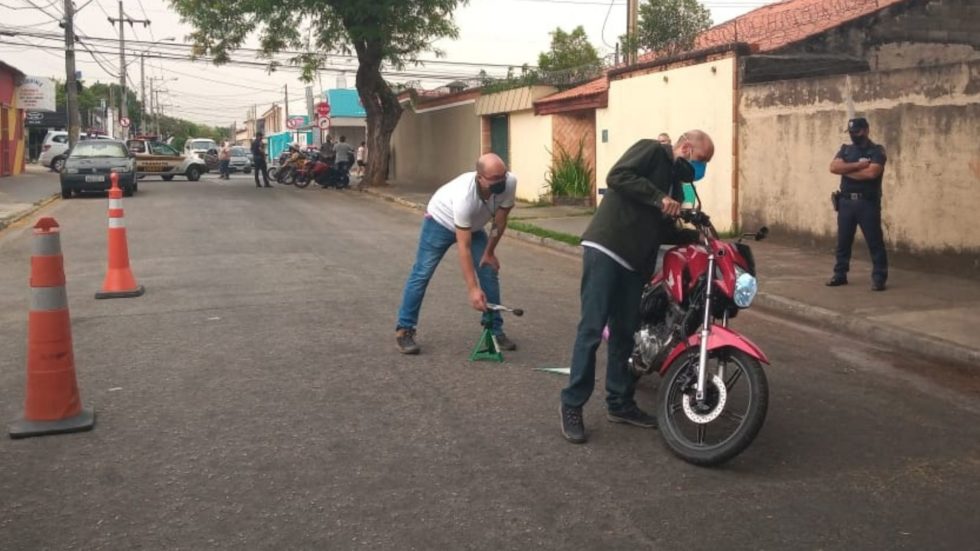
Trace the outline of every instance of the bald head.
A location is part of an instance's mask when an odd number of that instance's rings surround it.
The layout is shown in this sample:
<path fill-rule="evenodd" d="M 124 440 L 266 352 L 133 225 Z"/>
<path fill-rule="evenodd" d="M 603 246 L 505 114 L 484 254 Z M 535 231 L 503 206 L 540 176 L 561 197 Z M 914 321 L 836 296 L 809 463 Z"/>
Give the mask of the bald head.
<path fill-rule="evenodd" d="M 714 145 L 712 140 L 708 134 L 700 130 L 690 130 L 681 135 L 674 147 L 675 153 L 681 152 L 683 156 L 687 157 L 690 151 L 690 160 L 698 160 L 707 162 L 711 160 L 714 154 Z"/>
<path fill-rule="evenodd" d="M 489 181 L 496 181 L 504 178 L 506 174 L 507 168 L 503 160 L 497 155 L 493 153 L 488 153 L 479 157 L 476 164 L 476 170 L 479 175 Z"/>

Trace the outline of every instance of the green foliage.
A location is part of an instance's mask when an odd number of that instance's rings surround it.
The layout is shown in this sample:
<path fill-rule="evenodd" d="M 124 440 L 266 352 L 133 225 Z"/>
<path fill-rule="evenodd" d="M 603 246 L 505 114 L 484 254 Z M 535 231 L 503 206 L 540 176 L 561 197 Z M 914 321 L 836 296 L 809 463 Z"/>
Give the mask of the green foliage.
<path fill-rule="evenodd" d="M 508 228 L 518 231 L 554 240 L 576 246 L 580 244 L 581 238 L 578 236 L 550 230 L 528 223 L 513 220 L 508 222 Z"/>
<path fill-rule="evenodd" d="M 101 107 L 101 100 L 105 100 L 107 105 L 114 110 L 119 108 L 120 88 L 118 84 L 104 84 L 100 82 L 96 82 L 89 86 L 82 85 L 78 95 L 78 100 L 83 130 L 87 128 L 90 114 L 104 116 Z M 140 127 L 142 122 L 142 105 L 139 101 L 136 92 L 131 89 L 126 88 L 129 117 L 136 127 Z M 67 111 L 67 99 L 64 81 L 56 81 L 56 106 Z M 110 95 L 113 101 L 110 103 Z"/>
<path fill-rule="evenodd" d="M 601 66 L 601 61 L 597 52 L 588 39 L 584 27 L 580 25 L 569 33 L 559 27 L 550 33 L 552 38 L 550 51 L 540 53 L 538 63 L 539 69 L 546 72 L 559 71 L 582 68 L 597 68 Z"/>
<path fill-rule="evenodd" d="M 209 138 L 214 140 L 219 143 L 224 140 L 229 139 L 229 128 L 213 127 L 208 125 L 198 124 L 182 119 L 165 116 L 161 116 L 159 121 L 161 132 L 161 139 L 174 138 L 172 143 L 180 152 L 183 148 L 184 143 L 187 139 L 198 138 Z"/>
<path fill-rule="evenodd" d="M 289 58 L 289 63 L 300 68 L 304 82 L 312 82 L 326 55 L 338 53 L 355 53 L 358 60 L 356 87 L 367 114 L 369 149 L 375 153 L 368 157 L 367 180 L 371 186 L 383 183 L 388 162 L 390 138 L 403 110 L 396 95 L 381 74 L 382 66 L 398 68 L 417 61 L 419 53 L 432 50 L 436 39 L 458 37 L 458 31 L 452 20 L 452 13 L 459 4 L 468 0 L 294 0 L 287 2 L 276 0 L 170 0 L 170 4 L 194 30 L 190 35 L 197 55 L 211 54 L 218 64 L 229 60 L 232 52 L 243 45 L 252 34 L 257 35 L 262 54 L 270 59 L 269 69 L 274 70 L 278 64 L 271 59 L 272 54 L 289 49 L 305 52 Z"/>
<path fill-rule="evenodd" d="M 584 139 L 579 142 L 577 151 L 573 156 L 559 143 L 557 155 L 552 155 L 552 163 L 545 177 L 546 184 L 553 197 L 585 198 L 591 195 L 591 182 L 593 170 L 585 158 L 584 151 Z"/>
<path fill-rule="evenodd" d="M 627 40 L 627 47 L 636 46 L 652 51 L 661 52 L 665 55 L 672 55 L 691 49 L 698 34 L 713 26 L 710 11 L 697 0 L 647 0 L 639 5 L 637 33 L 635 40 Z"/>

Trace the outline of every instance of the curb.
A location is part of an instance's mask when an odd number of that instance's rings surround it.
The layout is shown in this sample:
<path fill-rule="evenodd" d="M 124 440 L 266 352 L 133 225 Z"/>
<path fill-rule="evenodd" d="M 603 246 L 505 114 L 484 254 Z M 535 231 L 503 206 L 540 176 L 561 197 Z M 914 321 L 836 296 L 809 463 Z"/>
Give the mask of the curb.
<path fill-rule="evenodd" d="M 872 342 L 940 360 L 980 365 L 980 350 L 972 349 L 952 342 L 858 317 L 853 317 L 785 297 L 759 291 L 755 301 L 757 307 L 772 314 L 813 323 L 822 328 L 836 332 L 865 335 Z M 565 243 L 508 228 L 505 236 L 548 248 L 564 254 L 581 257 L 580 248 Z M 364 192 L 416 210 L 425 210 L 424 205 L 369 188 L 363 188 Z"/>
<path fill-rule="evenodd" d="M 789 298 L 759 291 L 755 301 L 759 308 L 782 316 L 810 322 L 825 329 L 853 335 L 862 335 L 874 343 L 889 346 L 919 355 L 924 355 L 936 359 L 973 364 L 980 363 L 980 350 L 972 349 L 953 342 L 873 321 L 865 318 L 849 316 L 820 307 L 808 304 Z"/>
<path fill-rule="evenodd" d="M 0 220 L 0 231 L 2 231 L 8 227 L 32 215 L 60 197 L 60 193 L 55 193 L 32 204 L 31 207 Z"/>

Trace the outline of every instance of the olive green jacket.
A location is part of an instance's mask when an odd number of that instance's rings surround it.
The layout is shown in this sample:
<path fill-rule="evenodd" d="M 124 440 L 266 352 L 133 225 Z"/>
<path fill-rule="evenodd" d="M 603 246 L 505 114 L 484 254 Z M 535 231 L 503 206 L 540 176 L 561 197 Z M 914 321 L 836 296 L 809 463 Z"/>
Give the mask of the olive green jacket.
<path fill-rule="evenodd" d="M 590 224 L 582 236 L 582 240 L 594 242 L 610 250 L 627 262 L 647 279 L 652 274 L 655 268 L 659 246 L 669 236 L 675 225 L 673 220 L 663 216 L 660 209 L 662 199 L 670 194 L 680 202 L 683 196 L 680 183 L 674 185 L 673 164 L 672 154 L 657 141 L 644 138 L 628 149 L 611 169 L 607 177 L 607 191 Z"/>

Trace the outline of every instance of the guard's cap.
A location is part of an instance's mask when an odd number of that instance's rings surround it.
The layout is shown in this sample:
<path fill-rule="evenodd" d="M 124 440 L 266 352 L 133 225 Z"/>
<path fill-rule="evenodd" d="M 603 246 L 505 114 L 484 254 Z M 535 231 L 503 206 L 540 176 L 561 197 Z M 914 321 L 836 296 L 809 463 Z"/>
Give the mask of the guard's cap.
<path fill-rule="evenodd" d="M 866 118 L 859 117 L 848 120 L 848 131 L 855 131 L 863 129 L 869 129 L 869 124 Z"/>

